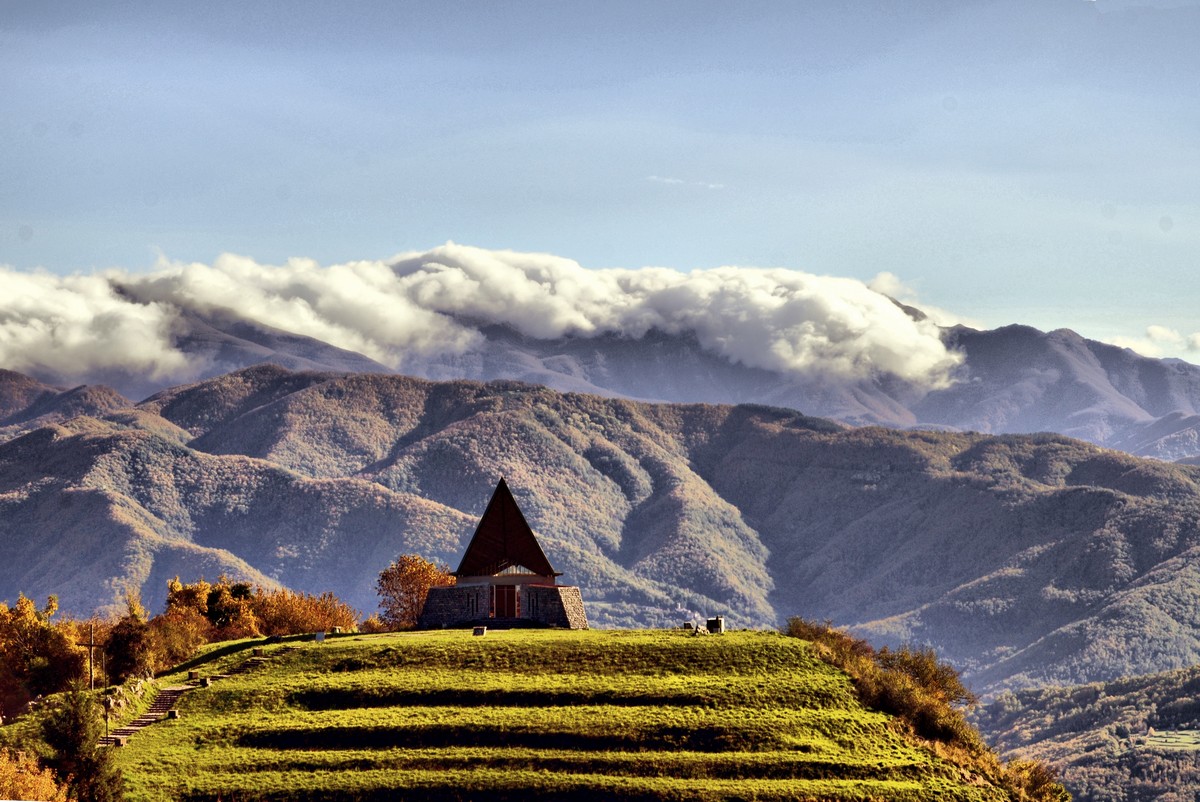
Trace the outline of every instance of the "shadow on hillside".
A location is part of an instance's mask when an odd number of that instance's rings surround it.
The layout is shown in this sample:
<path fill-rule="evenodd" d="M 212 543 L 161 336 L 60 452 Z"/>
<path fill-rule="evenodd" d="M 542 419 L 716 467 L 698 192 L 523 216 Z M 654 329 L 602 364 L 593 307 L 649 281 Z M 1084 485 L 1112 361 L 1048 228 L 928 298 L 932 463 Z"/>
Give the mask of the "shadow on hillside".
<path fill-rule="evenodd" d="M 159 673 L 158 676 L 190 670 L 198 667 L 253 648 L 272 644 L 310 641 L 314 640 L 314 636 L 311 632 L 297 635 L 271 637 L 231 642 L 189 659 Z"/>
<path fill-rule="evenodd" d="M 597 704 L 626 707 L 653 706 L 680 706 L 701 707 L 712 706 L 713 700 L 698 694 L 633 694 L 616 691 L 585 692 L 545 690 L 516 691 L 504 690 L 446 689 L 422 690 L 351 688 L 337 689 L 303 690 L 292 693 L 287 700 L 295 706 L 314 711 L 407 706 L 506 707 L 534 707 Z"/>
<path fill-rule="evenodd" d="M 779 747 L 773 734 L 721 727 L 659 727 L 650 731 L 594 734 L 545 730 L 514 730 L 475 725 L 425 725 L 409 727 L 328 727 L 317 729 L 268 729 L 247 733 L 238 738 L 238 745 L 243 747 L 288 750 L 329 750 L 472 747 L 604 751 L 635 751 L 684 750 L 704 752 L 740 751 Z"/>
<path fill-rule="evenodd" d="M 414 802 L 526 802 L 538 799 L 554 800 L 560 802 L 661 802 L 666 798 L 661 791 L 654 789 L 644 790 L 622 785 L 615 787 L 601 787 L 597 784 L 577 782 L 573 785 L 550 784 L 527 787 L 516 783 L 508 788 L 464 788 L 459 785 L 446 782 L 421 787 L 377 788 L 346 790 L 293 788 L 285 791 L 255 791 L 252 796 L 240 796 L 219 792 L 192 791 L 179 798 L 184 802 L 221 802 L 225 800 L 253 799 L 257 802 L 393 802 L 398 799 Z"/>
<path fill-rule="evenodd" d="M 853 763 L 807 754 L 807 750 L 799 750 L 782 758 L 776 753 L 760 753 L 765 759 L 760 760 L 743 752 L 709 756 L 699 761 L 670 750 L 651 754 L 644 752 L 597 753 L 582 750 L 575 754 L 537 752 L 526 755 L 490 752 L 479 752 L 464 756 L 441 753 L 427 753 L 403 758 L 403 768 L 407 771 L 448 772 L 487 769 L 509 772 L 535 771 L 578 775 L 597 774 L 626 777 L 670 777 L 688 780 L 860 780 L 921 781 L 927 769 L 923 763 Z M 287 757 L 289 771 L 330 771 L 331 763 L 324 759 L 307 759 L 302 751 Z M 337 769 L 343 771 L 366 771 L 380 768 L 380 762 L 374 758 L 354 757 L 337 762 Z"/>

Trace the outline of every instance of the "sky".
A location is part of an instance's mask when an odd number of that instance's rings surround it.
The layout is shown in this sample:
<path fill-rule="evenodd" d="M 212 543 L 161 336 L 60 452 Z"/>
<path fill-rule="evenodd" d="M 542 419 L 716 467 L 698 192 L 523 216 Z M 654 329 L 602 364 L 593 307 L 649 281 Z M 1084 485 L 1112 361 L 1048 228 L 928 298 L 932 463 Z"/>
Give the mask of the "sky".
<path fill-rule="evenodd" d="M 116 268 L 146 274 L 170 262 L 211 264 L 231 253 L 271 266 L 299 256 L 328 266 L 432 248 L 451 241 L 485 249 L 553 254 L 592 269 L 658 266 L 684 272 L 728 266 L 779 268 L 870 282 L 883 273 L 909 296 L 987 328 L 1018 322 L 1049 330 L 1063 327 L 1148 353 L 1200 361 L 1200 197 L 1200 2 L 1117 0 L 964 2 L 437 2 L 37 3 L 0 1 L 0 267 L 66 276 Z"/>

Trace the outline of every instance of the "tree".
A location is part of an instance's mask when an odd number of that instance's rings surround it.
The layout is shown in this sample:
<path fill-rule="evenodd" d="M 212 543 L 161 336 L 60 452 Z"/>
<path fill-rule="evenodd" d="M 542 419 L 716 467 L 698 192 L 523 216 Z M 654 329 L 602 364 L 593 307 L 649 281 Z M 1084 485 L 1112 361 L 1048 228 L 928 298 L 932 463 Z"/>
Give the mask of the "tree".
<path fill-rule="evenodd" d="M 50 764 L 66 782 L 73 798 L 95 802 L 114 802 L 123 799 L 124 783 L 120 770 L 116 767 L 111 749 L 97 744 L 105 728 L 99 705 L 82 683 L 75 683 L 42 722 L 43 738 L 53 752 Z"/>
<path fill-rule="evenodd" d="M 60 691 L 81 675 L 86 659 L 85 651 L 77 649 L 67 627 L 55 626 L 50 620 L 57 611 L 57 598 L 50 596 L 45 607 L 39 610 L 33 601 L 21 594 L 12 609 L 0 601 L 0 715 L 9 716 L 23 711 L 27 702 L 35 697 Z"/>
<path fill-rule="evenodd" d="M 357 628 L 359 613 L 328 591 L 317 596 L 285 589 L 267 591 L 258 587 L 250 604 L 264 635 L 285 635 L 330 630 L 336 627 L 348 632 Z"/>
<path fill-rule="evenodd" d="M 22 752 L 12 752 L 0 748 L 0 799 L 23 800 L 38 800 L 44 802 L 68 802 L 67 787 L 58 783 L 52 771 L 38 766 L 37 762 L 32 756 Z"/>
<path fill-rule="evenodd" d="M 195 609 L 180 607 L 171 607 L 164 614 L 154 617 L 149 623 L 154 651 L 153 662 L 156 671 L 176 664 L 191 657 L 201 645 L 210 641 L 213 629 L 207 618 Z"/>
<path fill-rule="evenodd" d="M 217 630 L 219 640 L 257 636 L 261 634 L 257 620 L 252 609 L 253 588 L 248 582 L 231 583 L 226 576 L 220 576 L 217 584 L 211 587 L 207 600 L 207 618 Z"/>
<path fill-rule="evenodd" d="M 119 683 L 132 676 L 152 673 L 154 653 L 153 633 L 146 620 L 145 611 L 140 601 L 140 595 L 135 591 L 129 591 L 126 596 L 127 614 L 112 627 L 105 649 L 107 671 L 114 681 Z"/>
<path fill-rule="evenodd" d="M 380 573 L 377 583 L 377 590 L 381 598 L 382 621 L 390 629 L 410 629 L 416 626 L 430 587 L 455 584 L 447 566 L 440 567 L 417 555 L 408 554 L 400 556 Z"/>
<path fill-rule="evenodd" d="M 1006 765 L 1011 784 L 1023 794 L 1023 798 L 1040 802 L 1071 802 L 1072 796 L 1058 780 L 1057 771 L 1037 761 L 1025 760 L 1015 760 Z"/>

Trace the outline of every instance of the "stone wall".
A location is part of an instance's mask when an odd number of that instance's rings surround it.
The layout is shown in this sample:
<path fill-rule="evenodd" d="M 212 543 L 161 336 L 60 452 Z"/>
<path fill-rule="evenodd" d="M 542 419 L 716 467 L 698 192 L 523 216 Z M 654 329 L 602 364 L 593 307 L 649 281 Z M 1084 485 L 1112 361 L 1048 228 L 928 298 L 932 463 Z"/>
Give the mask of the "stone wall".
<path fill-rule="evenodd" d="M 422 629 L 432 629 L 462 627 L 499 622 L 490 617 L 492 585 L 462 585 L 435 587 L 430 589 L 417 626 Z M 575 629 L 587 629 L 588 625 L 579 587 L 570 586 L 528 585 L 518 586 L 520 618 L 515 620 L 536 622 L 548 626 Z"/>
<path fill-rule="evenodd" d="M 487 619 L 490 607 L 490 587 L 483 585 L 464 585 L 460 586 L 439 586 L 430 588 L 418 624 L 419 629 L 434 629 L 457 626 L 465 626 L 476 620 Z"/>
<path fill-rule="evenodd" d="M 588 625 L 579 587 L 567 586 L 525 586 L 523 595 L 522 604 L 523 617 L 530 618 L 550 626 L 574 629 L 587 629 Z"/>

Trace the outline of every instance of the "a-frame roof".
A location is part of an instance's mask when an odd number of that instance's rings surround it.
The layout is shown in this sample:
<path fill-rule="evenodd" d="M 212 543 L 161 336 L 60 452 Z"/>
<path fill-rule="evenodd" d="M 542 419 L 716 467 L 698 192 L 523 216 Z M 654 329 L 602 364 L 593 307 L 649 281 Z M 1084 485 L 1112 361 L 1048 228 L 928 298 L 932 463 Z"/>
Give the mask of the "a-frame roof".
<path fill-rule="evenodd" d="M 454 575 L 458 577 L 495 575 L 510 567 L 519 566 L 541 576 L 552 577 L 558 576 L 548 561 L 503 478 L 501 478 Z"/>

